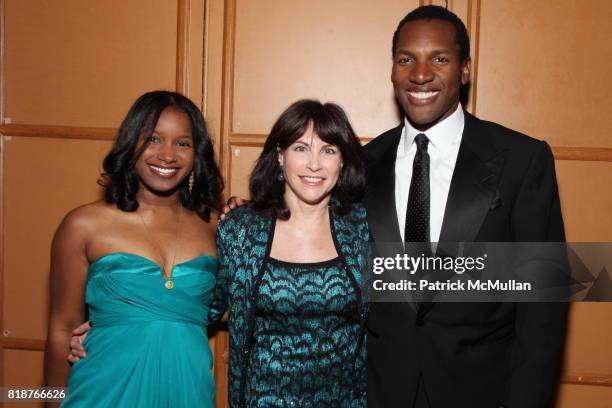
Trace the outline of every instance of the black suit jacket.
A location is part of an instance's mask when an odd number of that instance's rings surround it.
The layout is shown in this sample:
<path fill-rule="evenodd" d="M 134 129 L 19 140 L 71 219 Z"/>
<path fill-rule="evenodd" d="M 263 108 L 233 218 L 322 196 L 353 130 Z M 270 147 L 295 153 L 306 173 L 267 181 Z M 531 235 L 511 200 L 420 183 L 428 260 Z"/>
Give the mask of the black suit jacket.
<path fill-rule="evenodd" d="M 369 408 L 412 408 L 420 377 L 432 408 L 460 407 L 473 408 L 496 408 L 502 405 L 512 408 L 547 407 L 553 398 L 565 331 L 566 304 L 498 303 L 423 303 L 416 309 L 407 303 L 373 303 L 368 322 Z M 446 206 L 439 242 L 564 242 L 564 233 L 552 152 L 547 144 L 493 123 L 480 120 L 466 112 L 464 130 Z M 396 153 L 403 125 L 378 136 L 365 147 L 368 181 L 365 201 L 370 228 L 375 242 L 401 242 L 396 213 L 394 191 L 394 173 Z"/>

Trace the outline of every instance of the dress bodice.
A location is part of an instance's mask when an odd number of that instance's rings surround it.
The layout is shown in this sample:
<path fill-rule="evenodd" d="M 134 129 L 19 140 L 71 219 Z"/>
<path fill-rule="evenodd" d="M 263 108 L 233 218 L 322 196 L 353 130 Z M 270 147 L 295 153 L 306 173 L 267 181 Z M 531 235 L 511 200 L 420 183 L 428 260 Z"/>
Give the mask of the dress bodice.
<path fill-rule="evenodd" d="M 90 320 L 93 327 L 98 327 L 150 320 L 162 320 L 182 322 L 205 326 L 214 285 L 218 259 L 209 255 L 202 255 L 174 266 L 172 273 L 173 289 L 166 289 L 161 266 L 148 258 L 133 253 L 114 252 L 101 257 L 90 265 L 86 293 L 86 302 L 89 306 Z"/>
<path fill-rule="evenodd" d="M 269 258 L 263 275 L 255 308 L 254 342 L 249 365 L 248 384 L 246 399 L 248 407 L 301 407 L 305 408 L 342 407 L 352 394 L 352 367 L 359 331 L 358 296 L 339 257 L 330 261 L 306 264 L 288 263 Z"/>
<path fill-rule="evenodd" d="M 208 312 L 216 277 L 217 259 L 209 255 L 202 255 L 174 266 L 172 276 L 174 288 L 166 289 L 161 266 L 149 259 L 136 254 L 116 252 L 101 257 L 90 265 L 86 289 L 86 299 L 92 328 L 83 343 L 88 355 L 73 365 L 68 384 L 68 395 L 61 408 L 104 408 L 108 407 L 127 408 L 213 408 L 215 389 L 211 368 L 212 356 L 209 348 L 206 327 Z"/>

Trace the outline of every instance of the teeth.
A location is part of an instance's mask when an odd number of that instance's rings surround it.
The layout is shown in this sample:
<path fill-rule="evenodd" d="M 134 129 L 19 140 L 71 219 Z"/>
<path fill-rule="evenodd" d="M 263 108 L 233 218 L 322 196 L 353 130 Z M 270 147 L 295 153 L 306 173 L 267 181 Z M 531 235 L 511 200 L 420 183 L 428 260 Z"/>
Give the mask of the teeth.
<path fill-rule="evenodd" d="M 430 98 L 434 96 L 440 92 L 438 91 L 433 91 L 429 92 L 408 92 L 410 96 L 411 96 L 418 99 L 425 99 Z"/>
<path fill-rule="evenodd" d="M 311 183 L 316 183 L 322 181 L 323 179 L 319 177 L 303 177 L 304 180 Z"/>
<path fill-rule="evenodd" d="M 174 168 L 165 168 L 154 166 L 151 165 L 150 167 L 157 172 L 163 174 L 163 175 L 167 175 L 175 173 L 178 170 Z"/>

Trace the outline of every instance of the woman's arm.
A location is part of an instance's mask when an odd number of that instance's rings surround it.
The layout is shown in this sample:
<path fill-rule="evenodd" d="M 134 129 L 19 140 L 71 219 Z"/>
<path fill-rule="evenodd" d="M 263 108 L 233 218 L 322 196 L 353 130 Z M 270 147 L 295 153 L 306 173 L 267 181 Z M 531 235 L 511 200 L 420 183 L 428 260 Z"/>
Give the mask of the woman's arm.
<path fill-rule="evenodd" d="M 220 221 L 216 235 L 216 242 L 219 265 L 213 299 L 209 314 L 209 323 L 216 323 L 221 319 L 226 320 L 227 316 L 223 319 L 222 318 L 228 309 L 230 276 L 230 260 L 228 236 L 228 220 Z"/>
<path fill-rule="evenodd" d="M 70 366 L 66 358 L 69 353 L 69 342 L 73 329 L 83 322 L 86 318 L 85 295 L 85 288 L 89 263 L 86 254 L 87 232 L 89 223 L 86 217 L 79 214 L 79 210 L 75 210 L 67 215 L 58 228 L 54 237 L 51 251 L 50 288 L 51 304 L 44 364 L 45 385 L 50 386 L 65 386 L 70 370 Z"/>

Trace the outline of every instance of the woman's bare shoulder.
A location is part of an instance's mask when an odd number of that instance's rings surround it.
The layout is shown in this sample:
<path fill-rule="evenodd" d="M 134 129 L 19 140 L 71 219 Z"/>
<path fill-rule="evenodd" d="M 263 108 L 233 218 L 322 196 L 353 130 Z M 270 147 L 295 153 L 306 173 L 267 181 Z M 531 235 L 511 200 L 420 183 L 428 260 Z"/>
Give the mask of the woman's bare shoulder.
<path fill-rule="evenodd" d="M 66 214 L 60 224 L 58 229 L 58 233 L 65 231 L 72 233 L 83 234 L 92 233 L 108 223 L 109 216 L 111 217 L 116 213 L 120 211 L 114 205 L 108 204 L 102 200 L 97 201 L 82 205 L 73 209 Z"/>

